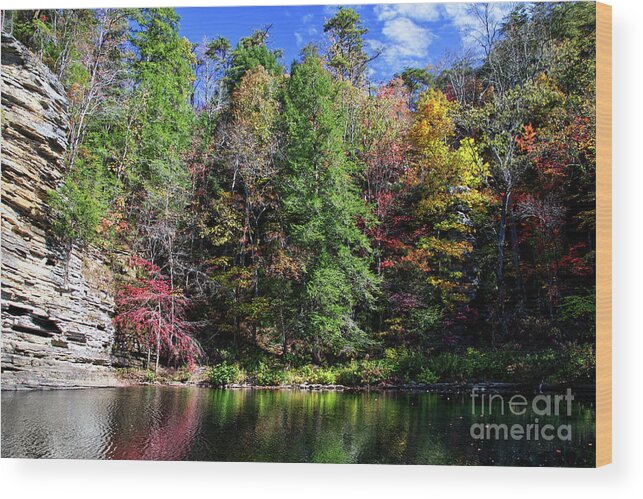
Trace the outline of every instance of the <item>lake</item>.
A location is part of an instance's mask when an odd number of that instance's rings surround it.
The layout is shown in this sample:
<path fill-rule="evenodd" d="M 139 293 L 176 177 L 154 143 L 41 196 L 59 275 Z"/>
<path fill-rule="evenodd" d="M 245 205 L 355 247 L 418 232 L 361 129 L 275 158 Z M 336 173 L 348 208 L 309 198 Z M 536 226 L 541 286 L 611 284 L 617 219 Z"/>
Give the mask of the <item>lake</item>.
<path fill-rule="evenodd" d="M 587 467 L 595 464 L 595 411 L 593 401 L 574 400 L 570 415 L 540 417 L 538 423 L 569 426 L 571 440 L 472 438 L 471 425 L 501 423 L 526 425 L 534 422 L 534 414 L 501 416 L 499 407 L 491 414 L 474 414 L 470 394 L 452 395 L 410 392 L 353 392 L 278 390 L 225 390 L 191 387 L 136 386 L 126 388 L 17 392 L 2 392 L 2 457 L 39 458 L 179 460 L 349 463 L 569 466 Z"/>

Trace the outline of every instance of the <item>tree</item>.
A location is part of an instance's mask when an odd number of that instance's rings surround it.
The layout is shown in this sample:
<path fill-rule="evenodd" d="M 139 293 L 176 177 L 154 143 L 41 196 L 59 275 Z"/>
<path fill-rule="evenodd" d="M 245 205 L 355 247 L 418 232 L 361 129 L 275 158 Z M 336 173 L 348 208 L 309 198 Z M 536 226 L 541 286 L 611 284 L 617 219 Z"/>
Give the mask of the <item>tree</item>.
<path fill-rule="evenodd" d="M 68 152 L 70 168 L 72 168 L 87 127 L 87 122 L 105 103 L 111 91 L 125 80 L 126 70 L 123 54 L 124 50 L 123 45 L 126 40 L 126 32 L 129 19 L 129 11 L 117 9 L 99 9 L 94 11 L 96 26 L 91 30 L 91 35 L 83 38 L 76 38 L 75 43 L 79 61 L 72 61 L 68 72 L 72 74 L 67 78 L 71 80 L 70 87 L 70 146 Z"/>
<path fill-rule="evenodd" d="M 409 108 L 413 109 L 420 95 L 432 85 L 434 81 L 434 75 L 426 68 L 417 68 L 407 67 L 400 73 L 394 77 L 401 79 L 408 90 L 408 104 Z"/>
<path fill-rule="evenodd" d="M 137 53 L 137 58 L 133 65 L 133 76 L 136 86 L 135 98 L 143 104 L 137 119 L 144 125 L 139 128 L 136 174 L 140 175 L 142 180 L 164 184 L 172 174 L 172 168 L 179 164 L 171 158 L 176 158 L 188 147 L 193 114 L 190 102 L 194 77 L 192 64 L 194 58 L 189 41 L 179 36 L 179 17 L 173 9 L 142 9 L 135 17 L 138 27 L 130 39 Z"/>
<path fill-rule="evenodd" d="M 194 98 L 196 107 L 205 109 L 209 121 L 212 121 L 215 116 L 222 111 L 227 98 L 225 79 L 230 66 L 230 58 L 231 46 L 229 41 L 221 36 L 213 40 L 204 39 L 202 43 L 195 46 L 196 66 L 195 94 Z"/>
<path fill-rule="evenodd" d="M 293 66 L 284 96 L 284 121 L 286 137 L 286 157 L 283 176 L 280 180 L 284 210 L 286 236 L 296 248 L 302 271 L 301 279 L 292 285 L 299 303 L 299 315 L 305 337 L 310 341 L 315 362 L 320 362 L 325 354 L 346 354 L 363 349 L 369 343 L 357 319 L 358 309 L 369 309 L 378 281 L 369 269 L 371 249 L 367 238 L 358 227 L 358 220 L 367 220 L 369 215 L 352 178 L 354 167 L 345 154 L 335 105 L 336 90 L 330 75 L 324 68 L 319 58 L 312 56 Z"/>
<path fill-rule="evenodd" d="M 338 85 L 341 112 L 340 116 L 343 126 L 342 137 L 347 146 L 348 153 L 356 157 L 359 147 L 360 125 L 359 114 L 366 101 L 367 95 L 365 91 L 367 85 L 366 76 L 367 63 L 379 56 L 379 52 L 369 58 L 364 51 L 364 42 L 363 37 L 369 32 L 363 26 L 358 13 L 352 9 L 340 7 L 334 17 L 324 23 L 324 31 L 331 42 L 326 55 L 329 67 Z"/>
<path fill-rule="evenodd" d="M 126 77 L 126 66 L 123 47 L 127 27 L 128 11 L 116 9 L 100 9 L 93 11 L 53 11 L 48 15 L 43 13 L 35 24 L 34 38 L 46 33 L 47 41 L 41 38 L 42 55 L 58 73 L 65 85 L 69 99 L 70 129 L 68 138 L 69 146 L 66 156 L 67 172 L 62 184 L 49 196 L 53 219 L 52 228 L 63 244 L 68 265 L 74 245 L 82 245 L 97 242 L 97 234 L 109 212 L 119 198 L 120 182 L 113 174 L 99 149 L 95 147 L 96 130 L 102 128 L 107 116 L 106 109 Z M 114 141 L 103 135 L 106 145 Z M 65 286 L 69 276 L 65 271 Z"/>
<path fill-rule="evenodd" d="M 362 110 L 362 148 L 366 169 L 364 174 L 366 199 L 371 204 L 376 222 L 367 230 L 374 252 L 376 274 L 381 275 L 382 267 L 390 264 L 386 257 L 390 250 L 401 245 L 397 234 L 400 220 L 397 216 L 400 200 L 404 190 L 403 178 L 407 175 L 410 162 L 410 147 L 408 135 L 411 124 L 411 113 L 407 104 L 409 94 L 401 79 L 394 79 L 386 86 L 382 87 Z"/>
<path fill-rule="evenodd" d="M 505 273 L 507 232 L 510 225 L 512 198 L 526 171 L 526 163 L 519 158 L 517 141 L 530 116 L 530 111 L 538 107 L 533 105 L 539 98 L 539 87 L 535 79 L 550 59 L 549 45 L 550 29 L 547 19 L 548 6 L 543 5 L 521 6 L 514 10 L 505 24 L 501 24 L 489 11 L 489 6 L 483 6 L 475 11 L 480 21 L 478 38 L 485 55 L 484 64 L 480 70 L 482 82 L 469 85 L 485 96 L 478 96 L 470 101 L 458 121 L 469 136 L 479 136 L 481 145 L 488 153 L 491 174 L 490 185 L 499 199 L 497 223 L 494 228 L 496 260 L 495 269 L 497 296 L 495 310 L 495 325 L 492 340 L 496 340 L 496 328 L 504 335 L 508 334 L 509 319 L 506 312 L 507 290 Z M 513 251 L 514 267 L 520 268 L 518 252 Z"/>
<path fill-rule="evenodd" d="M 75 245 L 85 245 L 96 243 L 99 227 L 107 215 L 111 204 L 118 197 L 119 187 L 112 177 L 99 165 L 86 161 L 81 161 L 71 173 L 66 176 L 62 184 L 55 190 L 50 191 L 48 202 L 53 217 L 52 228 L 63 247 L 65 258 L 64 286 L 67 287 L 69 274 L 69 262 Z"/>
<path fill-rule="evenodd" d="M 120 341 L 134 343 L 147 354 L 148 367 L 151 361 L 151 352 L 155 351 L 155 371 L 158 371 L 161 356 L 176 365 L 185 364 L 191 365 L 202 356 L 201 348 L 190 333 L 192 329 L 184 316 L 191 302 L 181 294 L 180 290 L 173 288 L 168 277 L 162 275 L 158 266 L 139 258 L 135 258 L 132 263 L 137 270 L 138 276 L 135 283 L 122 286 L 116 298 L 118 312 L 114 321 L 123 337 Z"/>
<path fill-rule="evenodd" d="M 341 7 L 323 26 L 328 42 L 325 52 L 308 45 L 286 75 L 280 62 L 281 52 L 268 46 L 269 26 L 252 32 L 233 47 L 223 36 L 194 46 L 179 35 L 179 16 L 171 9 L 6 12 L 4 23 L 61 77 L 70 98 L 72 127 L 67 176 L 49 200 L 55 231 L 69 257 L 73 248 L 94 245 L 108 253 L 118 270 L 124 252 L 142 256 L 136 281 L 122 286 L 119 295 L 118 331 L 137 349 L 168 363 L 188 362 L 196 353 L 188 338 L 197 333 L 210 358 L 267 361 L 331 363 L 368 355 L 380 355 L 383 347 L 421 351 L 520 344 L 521 348 L 554 347 L 592 337 L 595 253 L 595 9 L 588 3 L 518 5 L 506 16 L 491 4 L 468 7 L 468 21 L 476 20 L 469 37 L 479 45 L 441 71 L 406 67 L 389 83 L 376 87 L 368 83 L 367 31 L 355 10 Z"/>
<path fill-rule="evenodd" d="M 262 66 L 270 75 L 276 76 L 283 73 L 283 66 L 278 62 L 282 52 L 278 50 L 270 50 L 266 45 L 269 29 L 257 30 L 250 36 L 241 39 L 231 54 L 230 67 L 227 76 L 227 89 L 230 94 L 237 88 L 246 72 L 258 66 Z"/>
<path fill-rule="evenodd" d="M 358 13 L 352 9 L 340 7 L 334 16 L 324 23 L 324 31 L 330 39 L 330 46 L 328 50 L 328 62 L 334 73 L 341 80 L 346 81 L 355 86 L 360 87 L 364 86 L 367 64 L 377 57 L 379 53 L 369 58 L 365 53 L 363 37 L 369 32 L 362 24 Z"/>
<path fill-rule="evenodd" d="M 220 156 L 225 166 L 224 176 L 229 182 L 229 191 L 234 197 L 228 199 L 238 204 L 243 213 L 243 219 L 235 238 L 237 242 L 233 261 L 228 263 L 243 266 L 251 275 L 250 288 L 254 302 L 259 302 L 259 294 L 261 265 L 264 261 L 264 236 L 263 229 L 272 210 L 276 208 L 277 203 L 274 179 L 277 173 L 276 160 L 278 150 L 278 141 L 277 120 L 279 107 L 276 99 L 277 79 L 260 65 L 250 69 L 245 73 L 232 97 L 229 120 L 221 126 L 219 143 L 221 150 Z M 257 324 L 254 320 L 252 326 L 254 343 L 257 343 Z"/>
<path fill-rule="evenodd" d="M 420 196 L 415 209 L 416 217 L 424 226 L 414 247 L 406 258 L 419 261 L 427 275 L 429 284 L 448 312 L 452 315 L 462 305 L 469 302 L 475 291 L 471 282 L 476 279 L 467 276 L 467 261 L 472 255 L 476 241 L 476 227 L 485 219 L 490 201 L 486 186 L 489 175 L 489 167 L 482 159 L 478 148 L 471 138 L 462 139 L 457 148 L 449 146 L 455 132 L 452 115 L 456 107 L 441 91 L 430 89 L 420 97 L 410 135 L 415 154 L 414 177 Z"/>
<path fill-rule="evenodd" d="M 136 132 L 133 152 L 130 156 L 131 164 L 127 178 L 132 199 L 139 209 L 133 215 L 141 237 L 131 242 L 139 252 L 147 255 L 163 268 L 167 265 L 173 286 L 178 261 L 176 236 L 185 208 L 189 203 L 189 173 L 182 157 L 190 144 L 193 121 L 193 111 L 190 102 L 194 77 L 192 64 L 193 56 L 188 40 L 179 36 L 179 18 L 173 9 L 142 9 L 136 17 L 138 26 L 131 40 L 138 53 L 133 65 L 133 75 L 135 84 L 134 99 L 138 112 L 134 118 L 136 122 L 131 128 Z"/>

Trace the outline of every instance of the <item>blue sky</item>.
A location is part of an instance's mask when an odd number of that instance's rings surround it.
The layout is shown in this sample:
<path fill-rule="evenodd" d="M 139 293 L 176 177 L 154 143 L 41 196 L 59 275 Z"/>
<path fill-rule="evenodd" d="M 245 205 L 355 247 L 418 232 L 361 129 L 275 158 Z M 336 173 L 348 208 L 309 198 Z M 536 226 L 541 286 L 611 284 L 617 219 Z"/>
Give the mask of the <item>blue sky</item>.
<path fill-rule="evenodd" d="M 477 22 L 468 4 L 456 3 L 434 4 L 389 4 L 352 6 L 359 13 L 365 26 L 370 31 L 365 37 L 367 51 L 383 50 L 383 54 L 371 64 L 371 78 L 376 82 L 385 82 L 396 72 L 408 66 L 442 65 L 447 53 L 457 53 L 475 46 L 475 37 Z M 205 37 L 212 39 L 218 36 L 226 36 L 234 46 L 241 37 L 246 36 L 255 30 L 271 24 L 269 47 L 285 51 L 283 61 L 287 67 L 298 56 L 301 48 L 309 42 L 324 43 L 323 23 L 333 15 L 338 6 L 329 5 L 307 6 L 293 6 L 176 8 L 181 17 L 181 34 L 197 44 Z M 499 21 L 508 10 L 508 4 L 494 4 L 494 16 Z"/>

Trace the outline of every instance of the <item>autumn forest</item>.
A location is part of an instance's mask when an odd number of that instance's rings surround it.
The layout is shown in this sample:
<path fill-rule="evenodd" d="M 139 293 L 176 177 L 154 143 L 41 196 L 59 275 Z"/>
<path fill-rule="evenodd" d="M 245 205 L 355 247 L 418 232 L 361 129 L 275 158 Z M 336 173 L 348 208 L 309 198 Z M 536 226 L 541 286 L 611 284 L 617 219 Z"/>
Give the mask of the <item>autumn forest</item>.
<path fill-rule="evenodd" d="M 484 3 L 472 5 L 470 14 L 481 23 L 471 47 L 439 66 L 407 67 L 387 82 L 376 84 L 369 69 L 382 54 L 364 42 L 368 32 L 357 10 L 338 7 L 319 28 L 324 42 L 304 46 L 296 61 L 287 61 L 271 41 L 271 25 L 249 33 L 237 42 L 220 36 L 195 45 L 179 34 L 180 18 L 173 9 L 26 10 L 3 12 L 3 28 L 28 47 L 62 80 L 68 96 L 71 117 L 64 183 L 48 195 L 53 237 L 63 252 L 90 246 L 105 254 L 118 277 L 115 298 L 116 350 L 139 360 L 151 379 L 164 369 L 188 373 L 201 366 L 213 384 L 307 382 L 350 385 L 481 380 L 592 384 L 595 366 L 595 7 L 593 3 L 521 3 L 496 23 Z"/>

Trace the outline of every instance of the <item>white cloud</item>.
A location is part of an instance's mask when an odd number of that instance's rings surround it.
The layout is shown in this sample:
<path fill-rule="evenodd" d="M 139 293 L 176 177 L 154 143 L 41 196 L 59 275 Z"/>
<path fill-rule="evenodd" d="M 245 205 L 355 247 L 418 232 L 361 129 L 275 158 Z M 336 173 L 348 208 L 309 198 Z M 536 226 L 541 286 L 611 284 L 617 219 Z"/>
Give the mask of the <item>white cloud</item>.
<path fill-rule="evenodd" d="M 492 30 L 498 30 L 504 17 L 510 13 L 515 4 L 511 2 L 496 2 L 486 4 L 464 3 L 448 3 L 442 5 L 445 18 L 449 19 L 459 32 L 463 45 L 467 48 L 479 48 L 481 39 L 486 38 L 486 31 L 484 28 L 485 19 Z"/>
<path fill-rule="evenodd" d="M 420 64 L 425 64 L 428 56 L 428 49 L 434 37 L 430 30 L 419 25 L 407 17 L 395 17 L 384 21 L 382 28 L 383 40 L 371 39 L 366 40 L 367 47 L 372 51 L 381 51 L 382 56 L 375 64 L 380 65 L 385 64 L 388 70 L 397 71 L 405 67 Z"/>
<path fill-rule="evenodd" d="M 389 40 L 394 43 L 400 54 L 409 57 L 421 57 L 426 56 L 428 47 L 432 40 L 433 36 L 429 30 L 420 26 L 409 19 L 404 17 L 397 17 L 384 23 L 382 30 L 383 35 Z"/>
<path fill-rule="evenodd" d="M 484 34 L 481 18 L 486 18 L 491 26 L 498 29 L 502 20 L 516 5 L 512 2 L 494 2 L 486 4 L 478 3 L 461 3 L 433 3 L 376 5 L 373 11 L 378 20 L 385 23 L 402 18 L 408 19 L 418 23 L 435 22 L 442 19 L 452 24 L 458 31 L 464 47 L 468 49 L 480 47 L 480 39 Z"/>
<path fill-rule="evenodd" d="M 314 15 L 310 13 L 303 16 L 301 20 L 307 33 L 309 37 L 313 37 L 320 33 L 314 23 Z"/>
<path fill-rule="evenodd" d="M 510 2 L 489 3 L 487 8 L 482 3 L 455 3 L 403 4 L 377 5 L 372 8 L 376 19 L 381 22 L 381 36 L 366 40 L 366 47 L 372 51 L 381 51 L 382 56 L 374 62 L 374 67 L 383 74 L 389 74 L 402 69 L 407 66 L 425 66 L 429 61 L 429 47 L 435 38 L 433 30 L 437 29 L 441 33 L 444 24 L 451 24 L 457 31 L 460 36 L 463 48 L 476 52 L 481 50 L 480 40 L 484 37 L 483 19 L 486 19 L 493 28 L 499 29 L 502 21 L 516 5 Z M 425 24 L 440 21 L 438 26 Z"/>
<path fill-rule="evenodd" d="M 405 17 L 412 20 L 420 22 L 432 22 L 440 19 L 440 4 L 433 3 L 418 4 L 391 4 L 375 5 L 374 12 L 379 21 L 391 20 L 397 17 Z"/>
<path fill-rule="evenodd" d="M 323 13 L 328 16 L 332 16 L 331 17 L 335 15 L 339 7 L 338 5 L 324 5 L 323 9 Z"/>
<path fill-rule="evenodd" d="M 374 39 L 365 39 L 364 41 L 367 49 L 373 52 L 382 51 L 386 48 L 385 44 L 382 41 Z"/>

